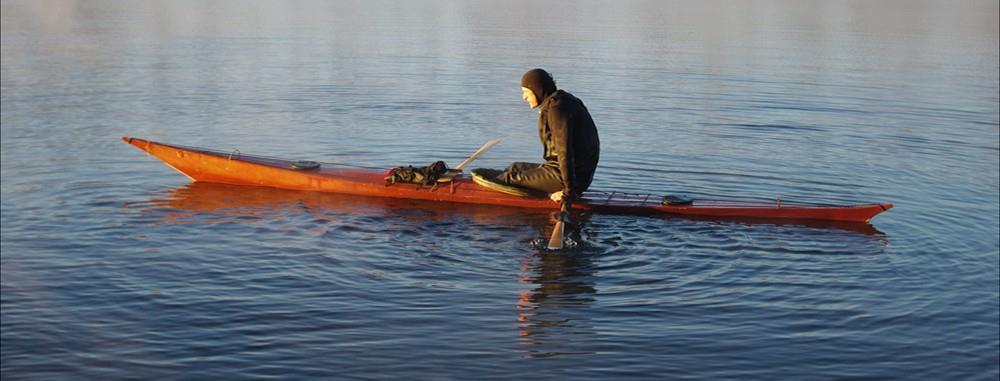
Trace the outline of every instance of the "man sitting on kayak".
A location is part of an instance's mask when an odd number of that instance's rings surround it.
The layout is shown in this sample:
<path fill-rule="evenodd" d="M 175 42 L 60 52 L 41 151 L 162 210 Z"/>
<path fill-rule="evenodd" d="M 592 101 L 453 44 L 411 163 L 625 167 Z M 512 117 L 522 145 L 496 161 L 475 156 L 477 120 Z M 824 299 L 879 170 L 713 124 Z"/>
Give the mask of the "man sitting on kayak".
<path fill-rule="evenodd" d="M 596 126 L 583 102 L 568 92 L 556 88 L 556 83 L 550 74 L 544 70 L 536 68 L 528 71 L 522 76 L 522 99 L 533 109 L 537 108 L 539 113 L 538 130 L 543 149 L 544 164 L 516 162 L 494 177 L 492 181 L 549 194 L 553 201 L 567 203 L 580 196 L 590 185 L 599 160 L 599 140 Z"/>

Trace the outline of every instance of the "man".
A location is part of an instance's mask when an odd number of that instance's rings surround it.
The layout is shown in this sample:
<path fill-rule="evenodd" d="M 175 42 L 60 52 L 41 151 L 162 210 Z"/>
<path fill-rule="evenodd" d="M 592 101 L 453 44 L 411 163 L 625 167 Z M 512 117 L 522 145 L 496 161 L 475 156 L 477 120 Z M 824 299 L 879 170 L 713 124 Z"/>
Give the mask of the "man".
<path fill-rule="evenodd" d="M 543 158 L 545 162 L 540 164 L 519 162 L 514 163 L 496 177 L 495 181 L 550 194 L 552 200 L 558 202 L 562 201 L 564 208 L 568 208 L 570 202 L 581 195 L 590 185 L 599 160 L 599 140 L 596 126 L 583 102 L 569 93 L 556 88 L 556 83 L 550 74 L 544 70 L 536 68 L 528 71 L 522 77 L 522 99 L 533 109 L 537 109 L 539 113 L 538 130 L 543 149 Z"/>

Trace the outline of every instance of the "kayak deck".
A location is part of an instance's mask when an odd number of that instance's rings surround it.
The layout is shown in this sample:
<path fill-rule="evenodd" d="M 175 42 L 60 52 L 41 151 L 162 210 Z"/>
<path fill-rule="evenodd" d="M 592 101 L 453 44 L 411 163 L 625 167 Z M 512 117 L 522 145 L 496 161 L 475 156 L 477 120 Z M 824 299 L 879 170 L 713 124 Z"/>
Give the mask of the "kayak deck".
<path fill-rule="evenodd" d="M 238 185 L 263 186 L 286 189 L 445 202 L 496 205 L 543 209 L 557 209 L 559 205 L 544 197 L 521 197 L 493 191 L 475 183 L 466 176 L 459 176 L 450 183 L 432 187 L 409 184 L 386 185 L 382 172 L 357 168 L 321 168 L 309 170 L 297 169 L 292 165 L 297 161 L 241 154 L 237 151 L 230 153 L 161 143 L 124 136 L 122 140 L 148 153 L 194 181 L 198 181 Z M 857 222 L 867 222 L 876 215 L 891 208 L 893 204 L 839 205 L 813 205 L 801 204 L 695 200 L 690 204 L 663 204 L 663 196 L 614 192 L 588 191 L 572 206 L 576 209 L 598 212 L 730 218 L 749 218 Z"/>

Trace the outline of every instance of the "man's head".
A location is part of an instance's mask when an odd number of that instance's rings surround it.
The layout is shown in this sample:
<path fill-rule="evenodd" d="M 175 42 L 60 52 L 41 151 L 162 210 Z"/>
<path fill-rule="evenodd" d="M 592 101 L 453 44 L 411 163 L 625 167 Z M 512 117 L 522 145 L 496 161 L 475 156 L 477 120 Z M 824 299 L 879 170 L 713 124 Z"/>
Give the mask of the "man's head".
<path fill-rule="evenodd" d="M 556 83 L 549 73 L 542 69 L 538 68 L 527 71 L 521 78 L 522 93 L 522 98 L 531 108 L 535 108 L 549 95 L 556 91 Z"/>

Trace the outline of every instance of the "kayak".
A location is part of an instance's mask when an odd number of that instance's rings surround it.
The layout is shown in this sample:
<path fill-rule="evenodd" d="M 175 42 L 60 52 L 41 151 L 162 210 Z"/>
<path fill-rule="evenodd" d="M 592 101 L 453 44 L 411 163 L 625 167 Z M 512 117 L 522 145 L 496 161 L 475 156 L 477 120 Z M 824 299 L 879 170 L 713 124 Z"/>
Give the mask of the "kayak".
<path fill-rule="evenodd" d="M 384 171 L 339 166 L 329 167 L 317 163 L 266 157 L 162 143 L 124 136 L 122 140 L 150 154 L 195 182 L 206 182 L 297 190 L 404 199 L 541 209 L 558 209 L 559 205 L 546 197 L 520 196 L 495 191 L 477 183 L 465 175 L 458 175 L 450 182 L 429 186 L 403 183 L 387 184 Z M 695 199 L 677 204 L 672 196 L 615 192 L 586 191 L 579 201 L 573 203 L 573 209 L 603 213 L 681 216 L 685 217 L 823 221 L 867 223 L 876 215 L 893 207 L 893 204 L 831 205 L 796 204 L 778 201 L 770 202 L 716 201 Z"/>

